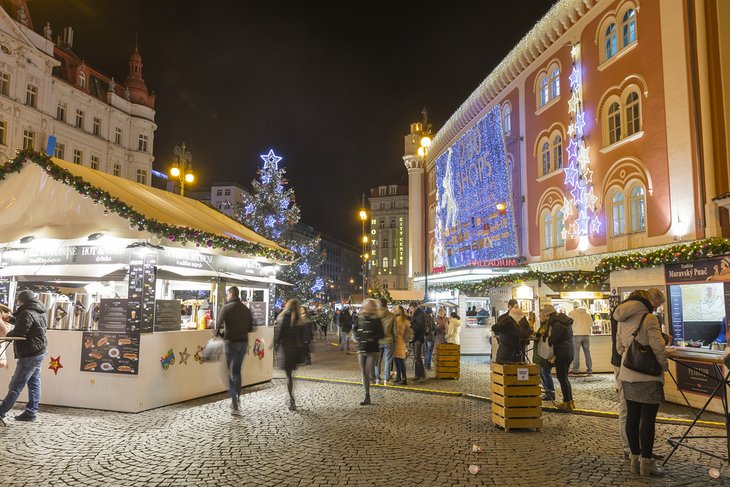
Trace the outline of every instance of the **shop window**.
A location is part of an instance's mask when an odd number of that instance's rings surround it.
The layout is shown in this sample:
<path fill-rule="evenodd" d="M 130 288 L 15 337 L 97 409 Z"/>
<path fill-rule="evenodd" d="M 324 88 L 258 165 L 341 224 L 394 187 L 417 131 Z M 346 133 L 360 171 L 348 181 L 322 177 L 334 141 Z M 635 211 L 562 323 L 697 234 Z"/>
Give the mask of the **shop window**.
<path fill-rule="evenodd" d="M 543 219 L 544 237 L 544 248 L 548 249 L 553 247 L 553 218 L 552 213 L 546 212 Z"/>
<path fill-rule="evenodd" d="M 612 203 L 612 214 L 613 236 L 625 235 L 626 231 L 625 202 L 623 192 L 619 191 L 616 191 L 613 196 L 611 201 Z"/>
<path fill-rule="evenodd" d="M 640 131 L 641 129 L 640 110 L 639 95 L 635 92 L 630 92 L 626 99 L 625 114 L 626 112 L 626 135 L 630 136 Z"/>
<path fill-rule="evenodd" d="M 618 102 L 614 102 L 609 106 L 608 113 L 608 125 L 609 145 L 618 142 L 621 138 L 621 113 L 620 106 Z"/>
<path fill-rule="evenodd" d="M 634 9 L 628 9 L 623 16 L 622 25 L 623 43 L 623 47 L 627 46 L 636 40 L 636 17 Z"/>
<path fill-rule="evenodd" d="M 605 47 L 605 60 L 612 58 L 617 52 L 617 31 L 615 23 L 610 23 L 607 27 L 605 31 L 604 45 Z"/>
<path fill-rule="evenodd" d="M 550 151 L 551 151 L 549 142 L 546 139 L 542 145 L 541 153 L 542 157 L 542 174 L 545 175 L 549 174 L 551 172 L 550 155 Z"/>
<path fill-rule="evenodd" d="M 554 137 L 553 142 L 553 160 L 555 169 L 560 169 L 563 165 L 562 142 L 562 138 L 559 134 Z"/>
<path fill-rule="evenodd" d="M 634 232 L 641 232 L 646 230 L 646 211 L 645 192 L 643 187 L 639 185 L 633 187 L 630 193 L 631 223 L 633 233 Z"/>
<path fill-rule="evenodd" d="M 552 71 L 550 78 L 550 86 L 551 90 L 550 95 L 551 99 L 557 98 L 560 94 L 560 72 L 558 67 L 555 67 Z"/>

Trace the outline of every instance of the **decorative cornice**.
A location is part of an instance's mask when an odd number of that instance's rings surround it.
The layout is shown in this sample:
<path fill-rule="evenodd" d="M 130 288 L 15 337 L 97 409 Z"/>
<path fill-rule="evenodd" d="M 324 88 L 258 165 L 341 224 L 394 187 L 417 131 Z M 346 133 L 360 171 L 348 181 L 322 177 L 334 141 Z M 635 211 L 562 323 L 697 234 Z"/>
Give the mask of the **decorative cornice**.
<path fill-rule="evenodd" d="M 453 114 L 436 135 L 431 146 L 430 153 L 437 157 L 468 124 L 516 78 L 545 51 L 556 42 L 598 2 L 598 0 L 561 0 L 554 5 L 507 55 L 479 86 Z"/>

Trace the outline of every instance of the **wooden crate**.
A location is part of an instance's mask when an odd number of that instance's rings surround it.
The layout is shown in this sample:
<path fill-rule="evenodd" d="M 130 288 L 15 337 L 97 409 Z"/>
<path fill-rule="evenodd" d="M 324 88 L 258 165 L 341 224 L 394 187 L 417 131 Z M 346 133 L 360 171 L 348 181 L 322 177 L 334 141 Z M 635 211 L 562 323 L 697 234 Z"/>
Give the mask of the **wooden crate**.
<path fill-rule="evenodd" d="M 539 366 L 532 364 L 492 364 L 492 423 L 508 431 L 512 428 L 529 428 L 538 430 L 542 427 L 539 373 Z M 527 371 L 527 376 L 522 375 Z"/>
<path fill-rule="evenodd" d="M 460 346 L 453 344 L 440 344 L 435 347 L 433 359 L 435 378 L 440 379 L 460 379 Z"/>

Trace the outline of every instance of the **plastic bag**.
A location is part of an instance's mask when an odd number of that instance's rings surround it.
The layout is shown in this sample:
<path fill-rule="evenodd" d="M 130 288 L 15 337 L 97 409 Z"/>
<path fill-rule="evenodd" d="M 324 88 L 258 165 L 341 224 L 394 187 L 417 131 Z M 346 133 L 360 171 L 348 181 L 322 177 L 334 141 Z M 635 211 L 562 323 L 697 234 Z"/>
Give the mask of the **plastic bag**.
<path fill-rule="evenodd" d="M 553 347 L 549 345 L 546 337 L 538 340 L 537 348 L 537 352 L 540 357 L 550 362 L 553 362 L 554 354 Z"/>
<path fill-rule="evenodd" d="M 215 362 L 221 360 L 221 356 L 224 350 L 224 340 L 220 337 L 216 336 L 211 338 L 203 349 L 201 354 L 205 362 Z"/>

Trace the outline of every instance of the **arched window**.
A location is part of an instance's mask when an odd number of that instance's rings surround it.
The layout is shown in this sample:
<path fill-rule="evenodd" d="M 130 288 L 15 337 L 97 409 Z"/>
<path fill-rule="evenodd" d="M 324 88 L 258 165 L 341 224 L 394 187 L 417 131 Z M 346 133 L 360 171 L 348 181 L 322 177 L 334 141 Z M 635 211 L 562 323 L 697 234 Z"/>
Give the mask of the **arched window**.
<path fill-rule="evenodd" d="M 617 32 L 615 23 L 610 23 L 606 29 L 605 34 L 605 59 L 608 60 L 616 54 L 617 50 Z"/>
<path fill-rule="evenodd" d="M 553 218 L 551 213 L 546 212 L 543 220 L 544 236 L 544 248 L 548 249 L 553 247 Z"/>
<path fill-rule="evenodd" d="M 640 131 L 641 129 L 640 116 L 639 97 L 636 92 L 631 92 L 626 99 L 625 112 L 626 110 L 626 135 L 629 136 Z"/>
<path fill-rule="evenodd" d="M 78 83 L 80 88 L 85 88 L 86 84 L 86 76 L 84 72 L 79 72 L 78 79 Z"/>
<path fill-rule="evenodd" d="M 380 220 L 379 225 L 380 229 L 384 229 L 385 227 L 385 220 Z"/>
<path fill-rule="evenodd" d="M 634 9 L 630 9 L 625 12 L 622 22 L 623 46 L 627 46 L 636 40 L 636 18 Z"/>
<path fill-rule="evenodd" d="M 549 174 L 551 172 L 550 153 L 550 144 L 546 139 L 542 146 L 541 154 L 542 156 L 542 165 L 543 175 Z"/>
<path fill-rule="evenodd" d="M 609 144 L 617 143 L 621 138 L 621 119 L 620 106 L 618 102 L 614 102 L 609 106 L 608 113 L 608 124 Z"/>
<path fill-rule="evenodd" d="M 631 229 L 635 232 L 640 232 L 646 230 L 645 192 L 643 186 L 638 185 L 631 189 L 630 197 L 631 219 Z"/>
<path fill-rule="evenodd" d="M 506 104 L 503 111 L 503 127 L 505 135 L 511 135 L 511 106 L 508 104 Z"/>
<path fill-rule="evenodd" d="M 389 266 L 389 261 L 388 257 L 383 257 L 382 260 L 382 267 L 384 268 L 388 268 Z"/>
<path fill-rule="evenodd" d="M 540 108 L 546 105 L 549 99 L 548 81 L 546 76 L 541 79 L 540 86 Z"/>
<path fill-rule="evenodd" d="M 563 213 L 562 208 L 556 213 L 556 220 L 555 224 L 556 230 L 555 234 L 556 244 L 559 248 L 563 246 L 565 240 L 563 234 L 565 226 L 564 217 Z"/>
<path fill-rule="evenodd" d="M 382 246 L 383 248 L 387 248 L 388 247 L 388 243 L 389 243 L 387 238 L 384 238 L 382 241 Z"/>
<path fill-rule="evenodd" d="M 625 204 L 624 197 L 622 191 L 616 191 L 613 196 L 612 201 L 612 212 L 613 234 L 615 236 L 626 234 Z"/>
<path fill-rule="evenodd" d="M 558 97 L 560 94 L 560 76 L 559 78 L 560 73 L 558 67 L 555 67 L 551 74 L 550 81 L 551 93 L 550 95 L 551 99 Z"/>
<path fill-rule="evenodd" d="M 554 137 L 553 142 L 553 163 L 555 170 L 560 169 L 563 165 L 562 142 L 562 138 L 559 134 Z"/>

